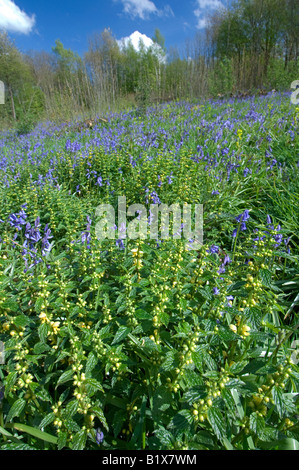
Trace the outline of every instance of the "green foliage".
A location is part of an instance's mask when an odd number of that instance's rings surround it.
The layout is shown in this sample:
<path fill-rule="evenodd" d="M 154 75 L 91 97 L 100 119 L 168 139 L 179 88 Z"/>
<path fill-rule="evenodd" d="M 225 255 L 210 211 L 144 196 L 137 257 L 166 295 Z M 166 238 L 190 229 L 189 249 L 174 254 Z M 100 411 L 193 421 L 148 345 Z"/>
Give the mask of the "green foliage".
<path fill-rule="evenodd" d="M 28 160 L 19 160 L 24 140 L 5 140 L 3 165 L 18 155 L 7 167 L 0 188 L 0 249 L 0 339 L 5 345 L 5 363 L 0 365 L 0 446 L 2 450 L 114 449 L 189 450 L 253 450 L 297 448 L 299 440 L 297 419 L 299 371 L 292 346 L 298 326 L 298 180 L 297 153 L 298 136 L 294 131 L 298 118 L 297 108 L 290 109 L 289 96 L 254 101 L 218 103 L 214 101 L 198 105 L 175 103 L 150 109 L 143 120 L 133 115 L 113 115 L 110 124 L 108 149 L 93 144 L 108 136 L 106 128 L 56 135 L 57 127 L 50 131 L 37 129 L 26 141 Z M 95 209 L 102 201 L 116 206 L 118 196 L 125 195 L 129 204 L 140 202 L 148 208 L 154 191 L 164 203 L 203 203 L 205 239 L 202 249 L 189 251 L 185 240 L 125 240 L 124 250 L 113 240 L 97 240 Z M 51 232 L 51 249 L 43 254 L 43 240 L 38 238 L 33 250 L 24 243 L 28 238 L 28 223 L 45 234 L 47 225 Z M 26 222 L 18 230 L 8 221 L 26 202 Z M 236 217 L 246 209 L 250 212 L 245 231 Z M 265 156 L 270 140 L 273 156 L 281 163 L 276 165 Z M 228 169 L 233 162 L 235 171 L 228 176 Z M 43 159 L 36 143 L 42 143 Z M 88 230 L 86 216 L 93 218 Z M 289 242 L 279 244 L 280 235 Z M 78 151 L 70 144 L 81 144 Z M 272 228 L 266 219 L 270 213 Z M 226 161 L 228 145 L 231 153 Z"/>

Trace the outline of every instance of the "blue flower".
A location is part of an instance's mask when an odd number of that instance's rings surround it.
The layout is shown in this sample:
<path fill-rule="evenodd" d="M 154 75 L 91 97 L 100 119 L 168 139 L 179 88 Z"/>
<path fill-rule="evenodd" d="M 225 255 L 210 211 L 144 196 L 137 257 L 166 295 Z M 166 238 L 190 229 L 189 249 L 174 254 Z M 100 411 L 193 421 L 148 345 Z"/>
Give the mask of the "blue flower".
<path fill-rule="evenodd" d="M 236 221 L 239 222 L 243 222 L 247 221 L 250 217 L 249 212 L 250 211 L 246 209 L 243 213 L 236 217 Z"/>
<path fill-rule="evenodd" d="M 98 445 L 102 444 L 104 440 L 104 434 L 99 427 L 96 432 L 96 441 Z"/>

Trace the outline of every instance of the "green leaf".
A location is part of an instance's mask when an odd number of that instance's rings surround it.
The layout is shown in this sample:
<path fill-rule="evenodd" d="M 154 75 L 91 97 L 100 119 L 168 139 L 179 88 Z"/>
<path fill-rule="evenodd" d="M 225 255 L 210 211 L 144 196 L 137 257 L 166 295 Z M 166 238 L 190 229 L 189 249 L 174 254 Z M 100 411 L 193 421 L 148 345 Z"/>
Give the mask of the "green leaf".
<path fill-rule="evenodd" d="M 225 403 L 228 410 L 234 415 L 235 415 L 236 409 L 236 407 L 234 399 L 230 390 L 226 388 L 222 388 L 224 389 L 221 389 L 221 395 Z"/>
<path fill-rule="evenodd" d="M 33 447 L 23 443 L 12 442 L 14 443 L 1 444 L 1 450 L 12 450 L 16 451 L 16 450 L 20 451 L 37 450 L 37 449 Z"/>
<path fill-rule="evenodd" d="M 123 410 L 119 410 L 114 413 L 113 422 L 113 429 L 114 437 L 116 438 L 121 431 L 122 428 L 127 418 L 127 412 Z"/>
<path fill-rule="evenodd" d="M 219 409 L 213 406 L 208 409 L 208 419 L 211 426 L 216 436 L 219 440 L 223 440 L 226 436 L 226 427 L 225 422 L 221 413 Z"/>
<path fill-rule="evenodd" d="M 72 443 L 72 450 L 84 450 L 87 438 L 87 434 L 86 430 L 79 430 L 81 431 L 77 432 L 73 438 Z"/>
<path fill-rule="evenodd" d="M 184 398 L 189 405 L 191 405 L 196 402 L 206 397 L 207 396 L 207 392 L 205 387 L 200 385 L 198 385 L 191 388 L 185 393 L 183 398 Z"/>
<path fill-rule="evenodd" d="M 55 420 L 55 414 L 53 413 L 49 413 L 48 415 L 44 417 L 39 426 L 40 429 L 47 427 L 50 424 Z"/>
<path fill-rule="evenodd" d="M 186 410 L 182 410 L 174 416 L 172 420 L 171 427 L 174 428 L 176 433 L 180 433 L 189 429 L 193 421 L 193 418 L 190 411 L 185 409 Z"/>
<path fill-rule="evenodd" d="M 66 448 L 67 438 L 67 432 L 65 431 L 60 431 L 58 437 L 57 446 L 58 450 L 62 450 L 65 446 Z"/>
<path fill-rule="evenodd" d="M 107 431 L 109 431 L 109 427 L 105 417 L 102 409 L 98 407 L 92 407 L 92 413 L 95 414 L 102 424 Z"/>
<path fill-rule="evenodd" d="M 264 314 L 261 310 L 255 307 L 251 307 L 253 308 L 245 308 L 244 311 L 244 315 L 247 321 L 247 323 L 249 323 L 252 328 L 257 329 L 260 327 Z"/>
<path fill-rule="evenodd" d="M 42 323 L 38 328 L 38 333 L 40 340 L 42 343 L 46 342 L 46 340 L 48 336 L 49 329 L 49 325 L 46 323 Z"/>
<path fill-rule="evenodd" d="M 13 428 L 19 431 L 24 432 L 44 441 L 54 444 L 57 444 L 57 438 L 36 428 L 31 427 L 27 425 L 25 425 L 21 423 L 13 423 Z"/>
<path fill-rule="evenodd" d="M 5 389 L 6 393 L 8 393 L 14 385 L 18 377 L 18 372 L 14 371 L 15 372 L 10 372 L 6 378 L 5 383 Z"/>
<path fill-rule="evenodd" d="M 176 360 L 176 352 L 174 351 L 168 351 L 166 354 L 165 358 L 161 366 L 161 370 L 166 371 L 170 371 L 174 369 L 178 363 Z"/>
<path fill-rule="evenodd" d="M 56 385 L 56 390 L 58 386 L 71 380 L 72 380 L 73 376 L 73 371 L 74 370 L 70 369 L 66 371 L 59 377 L 59 378 Z"/>
<path fill-rule="evenodd" d="M 110 344 L 112 345 L 116 344 L 122 341 L 130 332 L 130 328 L 129 328 L 125 326 L 120 326 L 116 334 L 112 343 Z"/>
<path fill-rule="evenodd" d="M 24 315 L 20 315 L 15 318 L 14 319 L 14 324 L 19 327 L 26 327 L 30 322 L 28 317 Z"/>
<path fill-rule="evenodd" d="M 19 310 L 19 306 L 18 303 L 11 299 L 7 299 L 9 300 L 5 300 L 1 305 L 1 308 L 4 310 L 9 310 L 13 312 L 17 312 Z"/>
<path fill-rule="evenodd" d="M 91 351 L 88 356 L 86 364 L 85 371 L 86 375 L 90 374 L 97 364 L 98 360 L 97 356 Z"/>
<path fill-rule="evenodd" d="M 64 415 L 67 418 L 72 418 L 72 416 L 74 416 L 77 411 L 78 407 L 78 401 L 75 399 L 73 399 L 67 404 L 65 408 Z"/>
<path fill-rule="evenodd" d="M 259 437 L 263 436 L 265 425 L 264 418 L 255 412 L 253 412 L 250 416 L 249 425 L 250 429 Z"/>
<path fill-rule="evenodd" d="M 19 417 L 23 410 L 26 404 L 26 399 L 25 401 L 22 397 L 14 402 L 8 413 L 7 418 L 7 422 L 11 421 L 14 417 Z"/>
<path fill-rule="evenodd" d="M 171 407 L 172 395 L 170 391 L 164 386 L 159 386 L 156 390 L 154 394 L 153 401 L 153 407 L 152 411 L 154 419 L 159 421 L 160 422 L 163 417 L 163 413 L 168 409 Z"/>
<path fill-rule="evenodd" d="M 7 430 L 0 426 L 0 433 L 5 436 L 10 437 L 13 435 L 7 431 Z"/>
<path fill-rule="evenodd" d="M 272 276 L 271 271 L 270 271 L 267 269 L 259 269 L 259 276 L 263 285 L 267 287 L 267 288 L 271 288 L 272 286 L 272 282 L 271 284 L 272 278 Z"/>
<path fill-rule="evenodd" d="M 235 389 L 231 389 L 231 393 L 237 408 L 240 419 L 243 419 L 244 415 L 244 411 L 240 398 L 240 396 L 237 390 Z"/>
<path fill-rule="evenodd" d="M 284 402 L 283 390 L 280 388 L 276 386 L 275 385 L 272 389 L 272 396 L 278 412 L 280 418 L 283 417 L 285 409 Z"/>
<path fill-rule="evenodd" d="M 96 379 L 90 378 L 89 378 L 85 380 L 85 383 L 91 387 L 92 388 L 99 391 L 104 392 L 104 390 L 100 382 L 99 383 Z"/>

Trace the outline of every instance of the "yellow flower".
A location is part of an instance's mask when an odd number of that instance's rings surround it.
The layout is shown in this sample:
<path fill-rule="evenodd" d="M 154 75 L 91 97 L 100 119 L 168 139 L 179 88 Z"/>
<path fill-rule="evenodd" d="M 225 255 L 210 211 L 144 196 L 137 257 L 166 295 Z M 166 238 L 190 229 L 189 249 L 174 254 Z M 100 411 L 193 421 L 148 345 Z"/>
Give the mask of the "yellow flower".
<path fill-rule="evenodd" d="M 230 326 L 229 324 L 229 328 L 235 333 L 237 333 L 237 327 L 235 325 L 231 324 Z"/>
<path fill-rule="evenodd" d="M 42 322 L 43 323 L 47 321 L 47 317 L 45 313 L 44 312 L 40 314 L 39 317 Z"/>
<path fill-rule="evenodd" d="M 250 335 L 250 327 L 246 325 L 243 325 L 241 329 L 241 335 L 246 337 Z"/>

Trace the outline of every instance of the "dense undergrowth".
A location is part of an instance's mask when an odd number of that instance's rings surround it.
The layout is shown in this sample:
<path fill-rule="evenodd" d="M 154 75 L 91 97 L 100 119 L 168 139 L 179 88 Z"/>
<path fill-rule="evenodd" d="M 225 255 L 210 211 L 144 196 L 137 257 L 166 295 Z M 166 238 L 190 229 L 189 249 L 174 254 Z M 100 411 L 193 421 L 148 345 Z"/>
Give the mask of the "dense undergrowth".
<path fill-rule="evenodd" d="M 7 449 L 298 449 L 298 370 L 296 352 L 299 274 L 298 269 L 299 159 L 298 132 L 299 110 L 290 103 L 289 95 L 271 94 L 265 97 L 193 104 L 186 102 L 173 103 L 149 109 L 144 117 L 132 113 L 112 114 L 107 125 L 100 122 L 91 130 L 49 124 L 16 139 L 10 132 L 2 136 L 0 142 L 0 233 L 1 239 L 0 270 L 0 338 L 6 351 L 1 370 L 0 447 Z M 97 205 L 110 202 L 117 209 L 118 196 L 125 196 L 128 204 L 143 204 L 150 210 L 150 204 L 204 204 L 204 245 L 198 250 L 189 249 L 183 237 L 177 240 L 121 239 L 117 233 L 114 240 L 98 240 L 95 233 Z"/>

